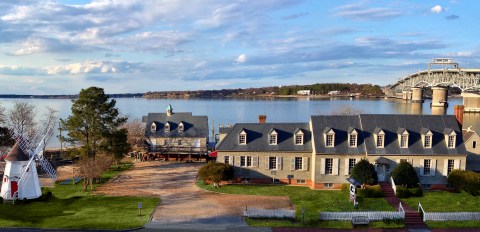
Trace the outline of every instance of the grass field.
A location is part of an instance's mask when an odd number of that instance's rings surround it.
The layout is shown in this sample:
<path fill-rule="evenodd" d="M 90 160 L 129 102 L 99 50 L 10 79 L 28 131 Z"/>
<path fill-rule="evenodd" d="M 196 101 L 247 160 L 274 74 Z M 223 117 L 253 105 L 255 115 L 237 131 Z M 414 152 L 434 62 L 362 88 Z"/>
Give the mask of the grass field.
<path fill-rule="evenodd" d="M 204 185 L 202 181 L 197 182 L 199 187 L 212 191 L 231 194 L 265 195 L 266 196 L 288 196 L 296 208 L 296 222 L 287 220 L 270 220 L 248 219 L 247 224 L 254 226 L 281 227 L 294 227 L 305 226 L 299 222 L 301 221 L 301 210 L 305 207 L 305 218 L 306 226 L 329 228 L 351 228 L 351 223 L 348 221 L 337 221 L 333 222 L 325 221 L 320 222 L 318 219 L 320 212 L 325 211 L 335 212 L 352 211 L 395 211 L 395 209 L 391 206 L 382 198 L 369 198 L 359 199 L 359 208 L 354 210 L 353 203 L 349 202 L 349 193 L 345 190 L 340 191 L 332 190 L 312 190 L 307 187 L 290 186 L 280 185 L 227 185 L 220 188 L 214 188 L 210 185 Z M 383 228 L 402 228 L 404 225 L 386 225 L 381 222 L 373 224 Z"/>
<path fill-rule="evenodd" d="M 418 208 L 419 201 L 426 212 L 480 212 L 480 198 L 471 195 L 463 191 L 459 193 L 454 193 L 443 191 L 433 191 L 429 192 L 424 192 L 424 197 L 416 197 L 401 199 L 414 209 Z M 425 223 L 431 228 L 480 228 L 480 221 L 436 221 L 438 222 L 428 221 Z"/>
<path fill-rule="evenodd" d="M 159 202 L 159 198 L 98 196 L 92 195 L 88 192 L 82 192 L 82 181 L 74 185 L 64 185 L 56 184 L 54 188 L 42 190 L 53 192 L 53 197 L 43 202 L 38 201 L 24 203 L 20 201 L 17 205 L 0 204 L 0 227 L 24 227 L 47 228 L 110 229 L 128 229 L 142 226 L 148 221 L 149 217 Z M 108 181 L 108 179 L 129 168 L 127 164 L 120 166 L 114 166 L 102 176 L 102 182 Z M 142 202 L 143 209 L 140 217 L 137 206 L 138 202 Z M 98 186 L 100 184 L 95 184 L 94 187 Z"/>

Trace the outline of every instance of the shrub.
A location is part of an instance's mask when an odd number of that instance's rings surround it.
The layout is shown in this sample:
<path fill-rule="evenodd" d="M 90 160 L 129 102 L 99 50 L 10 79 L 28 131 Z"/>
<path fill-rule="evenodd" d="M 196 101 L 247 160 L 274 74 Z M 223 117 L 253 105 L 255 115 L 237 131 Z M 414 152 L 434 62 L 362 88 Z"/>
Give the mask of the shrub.
<path fill-rule="evenodd" d="M 233 169 L 229 164 L 210 162 L 209 163 L 201 167 L 198 172 L 198 178 L 202 180 L 206 184 L 209 180 L 214 186 L 218 186 L 218 185 L 221 181 L 225 181 L 233 179 Z"/>
<path fill-rule="evenodd" d="M 423 196 L 423 192 L 421 187 L 407 188 L 403 186 L 398 185 L 397 184 L 396 189 L 397 187 L 396 196 L 400 198 L 419 197 Z"/>
<path fill-rule="evenodd" d="M 379 198 L 383 197 L 383 193 L 381 189 L 380 185 L 373 185 L 375 186 L 370 186 L 363 189 L 357 189 L 357 196 L 364 198 Z"/>
<path fill-rule="evenodd" d="M 466 192 L 474 196 L 476 196 L 480 194 L 480 175 L 477 173 L 470 171 L 457 170 L 453 170 L 448 176 L 448 183 L 451 185 L 458 191 L 464 190 Z"/>
<path fill-rule="evenodd" d="M 374 165 L 369 162 L 368 160 L 364 159 L 362 159 L 354 166 L 351 172 L 350 176 L 358 181 L 363 185 L 367 184 L 370 185 L 374 185 L 378 183 L 378 178 L 375 169 Z"/>
<path fill-rule="evenodd" d="M 393 170 L 391 174 L 392 177 L 397 185 L 401 185 L 407 187 L 417 187 L 419 182 L 419 179 L 417 174 L 414 168 L 413 167 L 409 162 L 405 161 L 401 161 Z"/>

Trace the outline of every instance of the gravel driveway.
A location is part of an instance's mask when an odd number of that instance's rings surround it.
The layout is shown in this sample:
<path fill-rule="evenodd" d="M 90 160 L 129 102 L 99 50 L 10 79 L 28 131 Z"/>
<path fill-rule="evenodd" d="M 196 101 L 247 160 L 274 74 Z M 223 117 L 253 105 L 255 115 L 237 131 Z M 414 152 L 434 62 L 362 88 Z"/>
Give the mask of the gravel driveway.
<path fill-rule="evenodd" d="M 250 228 L 243 222 L 241 215 L 246 206 L 254 208 L 275 209 L 293 209 L 288 197 L 255 196 L 245 195 L 232 195 L 207 192 L 198 188 L 195 184 L 195 179 L 198 169 L 204 164 L 198 163 L 176 163 L 155 161 L 153 162 L 138 162 L 133 169 L 125 172 L 113 179 L 109 183 L 97 188 L 96 193 L 110 195 L 135 196 L 156 196 L 161 198 L 161 203 L 155 210 L 151 222 L 147 224 L 145 228 L 166 229 L 205 230 L 236 230 L 241 231 L 250 230 L 259 231 L 259 228 Z"/>

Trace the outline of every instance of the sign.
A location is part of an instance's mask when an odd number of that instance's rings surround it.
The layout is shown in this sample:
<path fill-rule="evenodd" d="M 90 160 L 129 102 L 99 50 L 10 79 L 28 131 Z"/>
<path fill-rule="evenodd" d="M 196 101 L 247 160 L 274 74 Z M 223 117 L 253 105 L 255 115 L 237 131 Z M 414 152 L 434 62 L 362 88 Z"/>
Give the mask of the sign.
<path fill-rule="evenodd" d="M 142 209 L 142 202 L 138 202 L 138 209 Z"/>
<path fill-rule="evenodd" d="M 356 186 L 352 184 L 350 184 L 350 189 L 349 187 L 350 193 L 351 196 L 355 195 L 356 190 Z"/>

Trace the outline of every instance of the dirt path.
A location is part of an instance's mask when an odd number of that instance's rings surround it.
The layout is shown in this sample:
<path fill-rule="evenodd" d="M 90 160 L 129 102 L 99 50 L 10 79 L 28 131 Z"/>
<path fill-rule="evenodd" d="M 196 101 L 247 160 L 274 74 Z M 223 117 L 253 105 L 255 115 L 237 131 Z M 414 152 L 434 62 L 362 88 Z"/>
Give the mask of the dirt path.
<path fill-rule="evenodd" d="M 204 164 L 194 163 L 170 163 L 169 162 L 144 162 L 136 163 L 134 168 L 123 173 L 106 184 L 96 189 L 96 194 L 139 196 L 155 196 L 160 197 L 162 202 L 155 210 L 152 221 L 151 226 L 160 225 L 164 227 L 167 225 L 190 225 L 196 227 L 210 224 L 221 225 L 230 225 L 241 222 L 240 217 L 246 206 L 254 208 L 274 209 L 289 209 L 293 208 L 288 197 L 255 196 L 245 195 L 235 195 L 221 194 L 206 192 L 198 188 L 195 184 L 195 179 L 198 169 Z"/>

